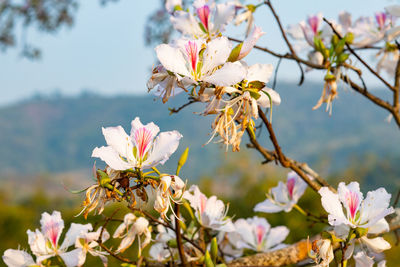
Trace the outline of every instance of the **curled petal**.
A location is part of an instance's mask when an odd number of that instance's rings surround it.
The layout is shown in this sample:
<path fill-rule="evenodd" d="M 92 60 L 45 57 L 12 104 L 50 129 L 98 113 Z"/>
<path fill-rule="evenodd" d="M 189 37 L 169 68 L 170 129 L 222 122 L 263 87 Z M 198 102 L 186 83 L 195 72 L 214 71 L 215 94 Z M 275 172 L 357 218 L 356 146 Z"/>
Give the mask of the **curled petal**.
<path fill-rule="evenodd" d="M 96 157 L 101 159 L 102 160 L 107 163 L 108 166 L 115 170 L 126 170 L 132 168 L 132 165 L 131 165 L 122 159 L 119 155 L 112 147 L 108 146 L 107 147 L 103 146 L 99 148 L 97 147 L 95 148 L 92 153 L 92 157 Z"/>
<path fill-rule="evenodd" d="M 230 86 L 235 84 L 241 81 L 245 78 L 246 73 L 246 69 L 240 64 L 238 64 L 229 62 L 225 64 L 224 63 L 223 67 L 217 70 L 211 75 L 202 79 L 206 82 L 213 84 L 217 86 Z"/>

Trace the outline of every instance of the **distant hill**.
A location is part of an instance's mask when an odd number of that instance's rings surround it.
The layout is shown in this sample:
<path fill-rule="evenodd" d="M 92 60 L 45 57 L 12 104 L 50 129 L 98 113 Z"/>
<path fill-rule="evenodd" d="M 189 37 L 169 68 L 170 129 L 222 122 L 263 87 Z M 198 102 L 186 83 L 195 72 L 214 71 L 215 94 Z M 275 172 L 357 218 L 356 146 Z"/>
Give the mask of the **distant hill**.
<path fill-rule="evenodd" d="M 152 96 L 125 96 L 107 97 L 86 93 L 76 97 L 66 97 L 34 98 L 0 109 L 0 174 L 11 173 L 63 172 L 80 169 L 89 169 L 95 160 L 90 157 L 93 148 L 105 144 L 101 131 L 101 126 L 111 126 L 122 125 L 128 132 L 130 128 L 130 121 L 138 115 L 144 123 L 152 121 L 159 125 L 162 131 L 178 129 L 184 136 L 178 152 L 168 163 L 167 169 L 173 170 L 180 153 L 186 146 L 190 147 L 190 160 L 185 168 L 185 173 L 190 169 L 190 175 L 195 178 L 204 173 L 209 174 L 215 167 L 219 159 L 229 155 L 216 144 L 203 145 L 209 137 L 211 119 L 193 113 L 201 110 L 201 106 L 195 105 L 184 110 L 180 114 L 169 115 L 168 107 L 176 107 L 184 103 L 184 97 L 179 97 L 164 105 Z M 332 167 L 345 167 L 349 159 L 369 152 L 384 156 L 400 156 L 400 131 L 394 123 L 389 124 L 383 120 L 389 115 L 384 111 L 350 91 L 340 90 L 338 99 L 334 102 L 333 113 L 331 117 L 325 112 L 323 107 L 316 111 L 311 110 L 321 94 L 322 86 L 315 84 L 307 84 L 301 87 L 291 84 L 280 83 L 277 88 L 282 98 L 282 104 L 273 110 L 273 123 L 282 147 L 290 155 L 299 160 L 316 163 L 325 158 L 329 159 Z M 267 139 L 265 128 L 261 133 L 263 139 Z"/>

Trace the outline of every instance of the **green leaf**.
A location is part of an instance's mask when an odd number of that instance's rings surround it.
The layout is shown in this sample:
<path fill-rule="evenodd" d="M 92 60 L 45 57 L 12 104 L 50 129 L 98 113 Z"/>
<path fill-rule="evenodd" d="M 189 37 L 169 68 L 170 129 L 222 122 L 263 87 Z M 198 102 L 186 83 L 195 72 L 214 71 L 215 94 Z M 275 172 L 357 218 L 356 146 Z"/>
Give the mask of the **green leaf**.
<path fill-rule="evenodd" d="M 229 62 L 233 62 L 237 61 L 238 57 L 239 57 L 240 53 L 243 43 L 239 43 L 238 45 L 233 48 L 229 56 L 227 61 Z"/>
<path fill-rule="evenodd" d="M 259 90 L 260 90 L 265 87 L 265 83 L 260 81 L 253 81 L 249 83 L 248 87 L 251 88 L 255 88 Z"/>
<path fill-rule="evenodd" d="M 338 64 L 342 64 L 343 63 L 349 58 L 349 54 L 343 53 L 338 57 L 337 62 Z"/>

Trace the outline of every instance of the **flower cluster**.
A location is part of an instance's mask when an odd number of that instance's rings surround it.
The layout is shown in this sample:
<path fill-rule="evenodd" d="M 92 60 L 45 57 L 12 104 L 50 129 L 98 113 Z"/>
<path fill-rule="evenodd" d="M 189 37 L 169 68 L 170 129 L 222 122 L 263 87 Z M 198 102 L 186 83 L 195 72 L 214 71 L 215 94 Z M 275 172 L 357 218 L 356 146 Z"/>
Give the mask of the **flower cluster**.
<path fill-rule="evenodd" d="M 236 25 L 246 20 L 252 21 L 251 14 L 255 11 L 256 7 L 238 5 L 235 1 L 216 4 L 212 1 L 196 0 L 193 5 L 193 12 L 189 9 L 183 10 L 180 1 L 166 1 L 166 8 L 170 13 L 170 19 L 175 29 L 181 33 L 182 37 L 169 44 L 161 44 L 155 48 L 160 65 L 156 66 L 148 83 L 149 90 L 154 90 L 155 94 L 161 96 L 165 103 L 169 97 L 185 91 L 193 101 L 203 102 L 207 105 L 201 114 L 206 115 L 215 114 L 215 119 L 212 125 L 213 130 L 210 141 L 217 135 L 220 137 L 220 142 L 227 146 L 231 145 L 234 151 L 239 150 L 241 139 L 247 128 L 254 130 L 254 120 L 258 118 L 258 108 L 270 108 L 274 105 L 279 105 L 281 100 L 279 94 L 266 86 L 272 73 L 273 67 L 269 64 L 262 64 L 248 65 L 243 60 L 252 49 L 260 37 L 264 34 L 260 28 L 255 26 L 243 42 L 234 47 L 227 37 L 223 36 L 225 28 L 236 16 Z"/>
<path fill-rule="evenodd" d="M 82 266 L 85 262 L 87 253 L 100 258 L 104 265 L 107 266 L 107 257 L 108 253 L 100 248 L 98 241 L 104 242 L 109 239 L 109 235 L 106 229 L 100 228 L 94 232 L 91 224 L 80 224 L 72 223 L 64 238 L 64 241 L 60 244 L 59 240 L 64 228 L 64 222 L 61 217 L 61 213 L 55 210 L 51 215 L 46 212 L 42 214 L 41 221 L 41 229 L 36 229 L 34 232 L 30 230 L 27 231 L 28 237 L 28 242 L 32 253 L 36 258 L 34 259 L 28 252 L 21 250 L 8 249 L 4 252 L 3 261 L 9 266 L 21 267 L 30 266 L 43 266 L 52 263 L 58 263 L 61 259 L 67 267 Z M 74 249 L 70 249 L 73 245 Z"/>
<path fill-rule="evenodd" d="M 332 102 L 337 96 L 337 82 L 343 78 L 342 73 L 347 69 L 357 70 L 352 65 L 349 50 L 345 48 L 347 44 L 354 49 L 363 49 L 370 48 L 379 43 L 385 44 L 376 54 L 378 61 L 376 68 L 377 72 L 386 71 L 389 75 L 394 76 L 396 64 L 399 58 L 399 53 L 394 40 L 400 33 L 400 26 L 396 26 L 396 18 L 400 16 L 399 6 L 389 6 L 382 12 L 377 12 L 374 17 L 360 17 L 354 21 L 350 12 L 342 11 L 339 15 L 337 21 L 331 20 L 327 23 L 323 22 L 323 15 L 320 13 L 308 16 L 307 20 L 294 25 L 289 25 L 286 32 L 295 41 L 294 48 L 297 53 L 306 52 L 310 63 L 326 68 L 327 72 L 324 78 L 325 83 L 321 97 L 313 109 L 316 109 L 320 107 L 323 103 L 327 103 L 326 110 L 332 112 Z"/>

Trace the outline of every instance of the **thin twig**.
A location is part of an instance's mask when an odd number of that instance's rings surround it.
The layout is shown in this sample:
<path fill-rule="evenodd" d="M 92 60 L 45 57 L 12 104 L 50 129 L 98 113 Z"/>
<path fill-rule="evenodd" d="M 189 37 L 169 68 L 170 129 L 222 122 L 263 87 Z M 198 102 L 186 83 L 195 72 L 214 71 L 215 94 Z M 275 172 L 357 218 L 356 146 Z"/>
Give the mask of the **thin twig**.
<path fill-rule="evenodd" d="M 183 266 L 188 266 L 186 258 L 184 251 L 182 239 L 180 224 L 180 222 L 178 218 L 180 215 L 180 206 L 179 204 L 175 204 L 175 229 L 177 245 L 178 250 L 181 261 Z"/>

